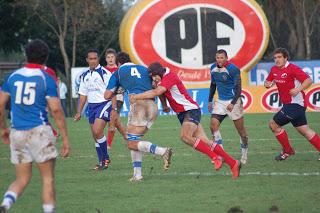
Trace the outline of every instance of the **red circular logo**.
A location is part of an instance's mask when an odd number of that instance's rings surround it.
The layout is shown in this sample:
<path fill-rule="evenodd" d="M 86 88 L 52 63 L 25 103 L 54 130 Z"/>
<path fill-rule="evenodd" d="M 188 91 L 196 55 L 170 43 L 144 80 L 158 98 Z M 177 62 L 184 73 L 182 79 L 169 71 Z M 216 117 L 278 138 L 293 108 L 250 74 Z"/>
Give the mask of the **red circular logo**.
<path fill-rule="evenodd" d="M 245 111 L 250 108 L 253 102 L 253 98 L 252 94 L 249 91 L 242 89 L 241 96 L 243 104 L 243 106 Z"/>
<path fill-rule="evenodd" d="M 263 107 L 264 108 L 268 111 L 272 112 L 276 112 L 280 110 L 282 106 L 282 102 L 280 101 L 280 97 L 277 88 L 273 88 L 268 90 L 263 94 L 261 102 Z"/>
<path fill-rule="evenodd" d="M 308 108 L 314 111 L 320 111 L 320 87 L 317 87 L 312 89 L 307 93 L 305 100 L 307 101 L 307 104 Z"/>
<path fill-rule="evenodd" d="M 162 0 L 160 1 L 142 1 L 129 11 L 123 21 L 120 31 L 120 43 L 123 50 L 129 53 L 134 62 L 146 65 L 156 61 L 176 72 L 185 83 L 192 84 L 205 84 L 209 82 L 210 78 L 210 65 L 215 62 L 215 52 L 219 49 L 223 48 L 228 52 L 230 60 L 242 70 L 248 70 L 258 62 L 262 56 L 267 46 L 269 37 L 269 28 L 267 20 L 263 12 L 257 3 L 253 1 L 248 1 L 230 0 L 226 1 L 214 0 Z"/>

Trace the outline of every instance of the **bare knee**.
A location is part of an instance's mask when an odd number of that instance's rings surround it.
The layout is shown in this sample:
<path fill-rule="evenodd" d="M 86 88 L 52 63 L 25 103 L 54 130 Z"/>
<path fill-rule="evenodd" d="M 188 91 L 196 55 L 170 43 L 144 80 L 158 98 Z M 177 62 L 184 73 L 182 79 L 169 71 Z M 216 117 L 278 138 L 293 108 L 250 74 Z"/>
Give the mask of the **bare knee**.
<path fill-rule="evenodd" d="M 269 123 L 269 128 L 273 131 L 271 132 L 277 133 L 281 133 L 279 132 L 283 129 L 273 120 L 272 119 Z"/>
<path fill-rule="evenodd" d="M 212 119 L 211 122 L 211 126 L 210 127 L 212 132 L 218 131 L 220 126 L 220 124 L 216 119 Z"/>
<path fill-rule="evenodd" d="M 104 136 L 103 131 L 102 131 L 99 129 L 93 129 L 92 132 L 93 136 L 95 139 L 99 139 L 103 137 Z"/>
<path fill-rule="evenodd" d="M 189 134 L 185 133 L 181 133 L 180 137 L 183 142 L 190 145 L 193 145 L 194 142 L 193 139 Z"/>

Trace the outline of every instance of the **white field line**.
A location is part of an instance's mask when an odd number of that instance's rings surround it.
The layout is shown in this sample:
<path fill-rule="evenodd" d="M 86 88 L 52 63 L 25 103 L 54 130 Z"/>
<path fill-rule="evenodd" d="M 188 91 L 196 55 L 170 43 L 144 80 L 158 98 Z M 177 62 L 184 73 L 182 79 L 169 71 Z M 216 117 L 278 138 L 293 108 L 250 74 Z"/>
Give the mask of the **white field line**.
<path fill-rule="evenodd" d="M 278 154 L 278 151 L 268 151 L 254 152 L 250 152 L 250 148 L 248 154 L 250 158 L 250 155 L 274 155 Z M 84 158 L 96 158 L 96 155 L 76 155 L 74 154 L 71 156 L 67 158 L 77 158 L 75 159 Z M 174 157 L 184 156 L 189 157 L 187 156 L 199 155 L 199 153 L 197 152 L 186 153 L 178 154 L 174 152 L 174 149 L 173 152 Z M 296 151 L 296 154 L 303 154 L 318 153 L 317 151 Z M 116 155 L 115 157 L 120 158 L 130 158 L 129 153 L 129 151 L 127 155 L 121 154 Z M 240 149 L 239 152 L 227 152 L 231 155 L 237 155 L 241 153 Z M 1 157 L 0 160 L 7 160 L 11 158 L 5 157 Z M 109 154 L 114 157 L 114 155 L 112 155 L 112 151 L 110 151 Z M 151 155 L 148 153 L 146 153 L 146 155 Z"/>

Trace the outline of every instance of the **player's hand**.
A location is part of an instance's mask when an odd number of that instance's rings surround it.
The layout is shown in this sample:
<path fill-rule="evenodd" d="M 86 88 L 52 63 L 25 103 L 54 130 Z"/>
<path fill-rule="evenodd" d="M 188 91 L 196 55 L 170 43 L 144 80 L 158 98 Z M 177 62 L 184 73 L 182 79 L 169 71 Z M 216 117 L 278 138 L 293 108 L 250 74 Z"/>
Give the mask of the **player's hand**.
<path fill-rule="evenodd" d="M 10 145 L 9 133 L 10 135 L 10 129 L 8 128 L 4 128 L 6 129 L 2 129 L 1 134 L 1 136 L 3 143 L 8 145 L 9 143 Z"/>
<path fill-rule="evenodd" d="M 211 112 L 212 112 L 213 108 L 213 106 L 212 102 L 209 102 L 208 105 L 208 111 Z"/>
<path fill-rule="evenodd" d="M 294 88 L 289 91 L 290 95 L 294 97 L 300 92 L 301 92 L 299 88 Z"/>
<path fill-rule="evenodd" d="M 227 107 L 227 109 L 230 113 L 233 109 L 234 107 L 234 105 L 230 103 Z"/>
<path fill-rule="evenodd" d="M 75 122 L 79 121 L 81 118 L 81 113 L 76 113 L 76 114 L 73 119 Z"/>
<path fill-rule="evenodd" d="M 71 150 L 70 149 L 69 143 L 68 139 L 64 139 L 61 150 L 61 156 L 64 158 L 69 156 Z"/>
<path fill-rule="evenodd" d="M 274 85 L 272 81 L 266 81 L 265 80 L 264 85 L 267 89 L 272 87 Z"/>
<path fill-rule="evenodd" d="M 163 106 L 163 112 L 167 113 L 170 112 L 170 107 L 166 106 Z"/>

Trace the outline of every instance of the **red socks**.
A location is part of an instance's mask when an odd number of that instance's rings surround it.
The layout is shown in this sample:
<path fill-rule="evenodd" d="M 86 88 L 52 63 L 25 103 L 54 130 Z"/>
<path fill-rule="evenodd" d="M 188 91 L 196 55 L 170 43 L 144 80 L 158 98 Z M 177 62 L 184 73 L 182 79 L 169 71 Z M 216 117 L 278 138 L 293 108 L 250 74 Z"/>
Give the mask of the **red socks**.
<path fill-rule="evenodd" d="M 293 148 L 291 146 L 289 142 L 288 136 L 285 130 L 283 128 L 280 133 L 276 134 L 275 135 L 277 139 L 281 145 L 283 149 L 283 150 L 285 153 L 289 153 L 293 152 Z"/>
<path fill-rule="evenodd" d="M 238 162 L 232 158 L 229 154 L 225 152 L 219 144 L 215 144 L 214 147 L 213 151 L 218 155 L 222 157 L 224 159 L 225 163 L 226 163 L 230 166 L 231 170 L 235 165 Z"/>
<path fill-rule="evenodd" d="M 197 139 L 194 145 L 193 144 L 193 148 L 200 152 L 202 152 L 202 153 L 207 155 L 210 159 L 216 159 L 217 157 L 217 155 L 212 151 L 211 150 L 209 146 L 203 141 L 201 139 Z"/>
<path fill-rule="evenodd" d="M 108 146 L 110 146 L 111 148 L 113 140 L 115 133 L 115 131 L 108 131 L 107 142 Z"/>
<path fill-rule="evenodd" d="M 320 138 L 318 134 L 315 134 L 309 141 L 320 153 Z"/>

